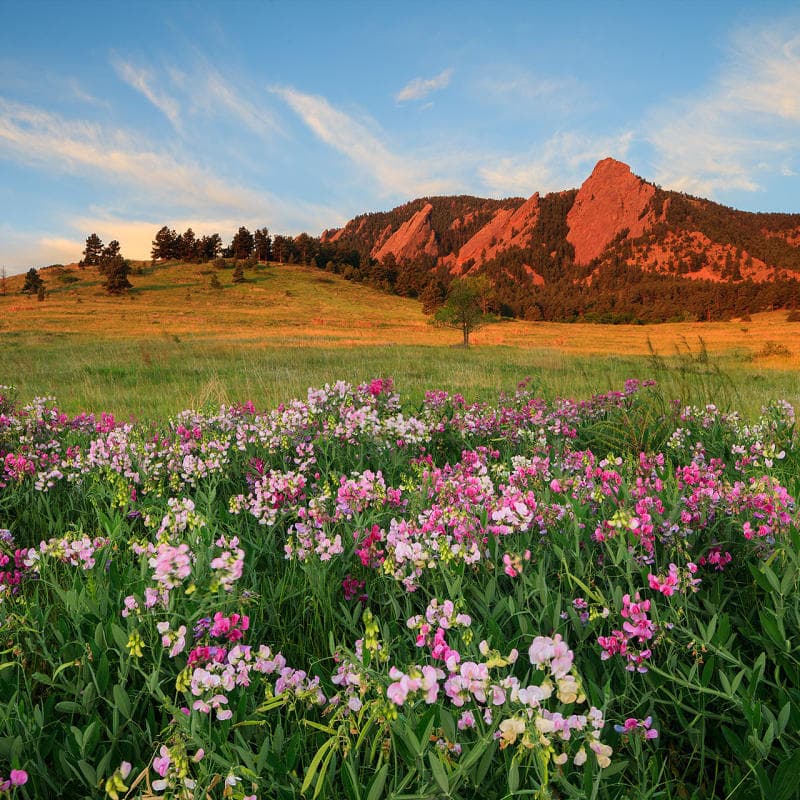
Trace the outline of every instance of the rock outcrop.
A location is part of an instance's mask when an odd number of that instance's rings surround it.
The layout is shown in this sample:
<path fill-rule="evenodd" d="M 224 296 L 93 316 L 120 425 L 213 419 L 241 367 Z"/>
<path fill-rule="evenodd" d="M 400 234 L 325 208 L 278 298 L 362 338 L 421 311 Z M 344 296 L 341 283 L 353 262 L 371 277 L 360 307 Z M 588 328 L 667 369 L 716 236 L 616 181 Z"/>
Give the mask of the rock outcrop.
<path fill-rule="evenodd" d="M 438 252 L 435 233 L 430 222 L 430 218 L 433 207 L 430 203 L 426 203 L 423 208 L 416 212 L 383 242 L 378 241 L 373 248 L 371 256 L 381 262 L 390 252 L 397 261 L 406 260 L 412 260 L 422 254 L 436 256 Z"/>
<path fill-rule="evenodd" d="M 575 264 L 585 265 L 601 254 L 608 244 L 624 230 L 628 231 L 627 238 L 636 238 L 649 229 L 655 221 L 655 214 L 646 210 L 655 193 L 655 187 L 633 174 L 627 165 L 612 158 L 607 158 L 598 162 L 590 176 L 580 188 L 567 218 L 569 230 L 567 238 L 575 249 Z"/>

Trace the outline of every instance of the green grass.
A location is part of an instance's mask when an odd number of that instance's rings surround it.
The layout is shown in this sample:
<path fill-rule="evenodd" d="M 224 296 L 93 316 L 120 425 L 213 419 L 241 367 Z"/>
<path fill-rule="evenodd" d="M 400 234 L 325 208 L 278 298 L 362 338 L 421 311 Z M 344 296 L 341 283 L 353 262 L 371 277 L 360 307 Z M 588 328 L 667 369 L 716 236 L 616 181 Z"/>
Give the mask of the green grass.
<path fill-rule="evenodd" d="M 749 414 L 757 413 L 766 399 L 780 397 L 800 405 L 800 390 L 794 370 L 763 369 L 731 357 L 698 355 L 656 360 L 639 356 L 574 356 L 547 349 L 530 349 L 508 346 L 481 346 L 466 350 L 447 346 L 413 345 L 344 347 L 322 337 L 315 346 L 308 346 L 306 336 L 280 347 L 260 344 L 258 339 L 230 341 L 198 341 L 171 334 L 154 334 L 150 339 L 96 340 L 70 335 L 22 333 L 0 335 L 0 383 L 15 385 L 26 401 L 37 395 L 54 395 L 67 413 L 106 410 L 123 417 L 158 418 L 189 407 L 250 400 L 263 409 L 306 393 L 307 388 L 338 380 L 361 382 L 379 376 L 392 376 L 400 390 L 416 404 L 428 389 L 439 388 L 462 393 L 469 401 L 495 399 L 500 391 L 512 391 L 520 380 L 531 376 L 545 396 L 585 397 L 592 393 L 621 388 L 627 378 L 658 378 L 669 397 L 734 406 Z"/>
<path fill-rule="evenodd" d="M 359 383 L 377 376 L 392 376 L 404 396 L 417 403 L 426 390 L 439 388 L 461 393 L 469 400 L 491 400 L 531 376 L 545 396 L 582 397 L 622 386 L 626 378 L 658 378 L 669 397 L 734 406 L 751 415 L 768 399 L 780 397 L 800 406 L 800 354 L 794 344 L 800 325 L 787 323 L 785 311 L 755 315 L 751 322 L 630 326 L 504 321 L 476 331 L 470 351 L 451 346 L 461 340 L 459 331 L 432 328 L 416 300 L 391 296 L 309 267 L 273 265 L 247 271 L 248 283 L 231 286 L 231 270 L 215 270 L 207 265 L 147 265 L 131 277 L 135 288 L 126 296 L 110 297 L 100 290 L 95 270 L 74 270 L 78 282 L 59 288 L 56 276 L 42 271 L 52 294 L 43 302 L 19 294 L 22 278 L 13 277 L 8 294 L 0 297 L 0 384 L 14 384 L 26 401 L 36 395 L 55 395 L 68 412 L 107 410 L 124 417 L 157 418 L 194 406 L 251 399 L 262 409 L 306 393 L 307 388 L 341 379 Z M 216 291 L 208 287 L 210 274 L 216 274 L 226 288 Z M 662 357 L 647 357 L 651 345 Z"/>

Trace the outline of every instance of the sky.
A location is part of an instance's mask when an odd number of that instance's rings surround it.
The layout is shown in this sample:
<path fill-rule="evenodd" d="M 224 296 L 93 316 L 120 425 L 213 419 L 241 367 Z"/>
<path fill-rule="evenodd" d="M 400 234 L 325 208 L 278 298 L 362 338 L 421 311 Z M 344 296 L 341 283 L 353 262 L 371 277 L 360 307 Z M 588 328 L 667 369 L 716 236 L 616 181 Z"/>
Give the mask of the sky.
<path fill-rule="evenodd" d="M 580 186 L 599 159 L 609 156 L 627 162 L 635 173 L 660 185 L 750 211 L 800 212 L 800 8 L 796 2 L 561 0 L 506 2 L 278 0 L 259 2 L 105 2 L 0 0 L 0 266 L 10 274 L 41 266 L 78 260 L 89 232 L 120 241 L 125 257 L 149 258 L 151 242 L 161 225 L 202 235 L 219 232 L 227 243 L 238 226 L 268 227 L 272 233 L 317 235 L 363 212 L 385 210 L 424 195 L 526 196 Z"/>

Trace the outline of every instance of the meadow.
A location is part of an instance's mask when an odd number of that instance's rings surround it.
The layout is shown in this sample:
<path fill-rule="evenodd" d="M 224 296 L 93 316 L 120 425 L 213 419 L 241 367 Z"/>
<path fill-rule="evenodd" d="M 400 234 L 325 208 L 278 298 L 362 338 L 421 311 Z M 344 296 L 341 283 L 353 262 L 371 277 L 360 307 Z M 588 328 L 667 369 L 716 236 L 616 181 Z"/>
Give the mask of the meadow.
<path fill-rule="evenodd" d="M 187 408 L 251 399 L 264 408 L 304 393 L 307 387 L 343 379 L 356 383 L 391 374 L 410 402 L 420 402 L 428 388 L 437 387 L 477 400 L 495 399 L 499 390 L 511 391 L 519 380 L 533 376 L 545 397 L 584 396 L 616 388 L 629 378 L 658 378 L 668 393 L 701 402 L 704 395 L 729 402 L 746 413 L 757 414 L 766 396 L 800 403 L 800 387 L 795 377 L 800 369 L 799 323 L 788 323 L 785 311 L 754 315 L 750 322 L 682 323 L 648 326 L 541 323 L 506 320 L 485 327 L 473 334 L 474 345 L 468 352 L 457 347 L 459 332 L 432 327 L 417 301 L 390 296 L 306 266 L 268 265 L 248 272 L 248 284 L 231 284 L 231 271 L 195 265 L 142 266 L 131 278 L 135 290 L 123 297 L 106 296 L 94 269 L 43 270 L 49 293 L 44 303 L 20 294 L 22 276 L 8 280 L 8 294 L 0 298 L 0 382 L 14 383 L 24 398 L 53 394 L 69 413 L 102 408 L 123 417 L 158 418 Z M 212 271 L 218 275 L 224 287 L 218 291 L 209 287 Z"/>
<path fill-rule="evenodd" d="M 299 266 L 255 270 L 250 285 L 210 289 L 201 268 L 186 265 L 145 271 L 129 297 L 107 298 L 87 274 L 40 301 L 15 295 L 0 296 L 0 384 L 0 425 L 0 792 L 13 797 L 435 799 L 534 798 L 791 800 L 800 797 L 800 455 L 795 426 L 797 357 L 784 311 L 724 325 L 617 327 L 500 322 L 480 330 L 470 351 L 452 346 L 459 334 L 430 327 L 413 301 L 399 300 Z"/>
<path fill-rule="evenodd" d="M 68 416 L 45 400 L 23 406 L 4 388 L 0 421 L 0 590 L 3 642 L 0 682 L 0 787 L 15 797 L 48 797 L 413 798 L 796 798 L 800 765 L 800 536 L 796 503 L 800 459 L 791 405 L 773 401 L 758 419 L 668 402 L 657 387 L 629 380 L 619 392 L 548 405 L 525 385 L 491 405 L 432 390 L 415 410 L 402 403 L 390 380 L 379 378 L 363 385 L 329 384 L 268 412 L 244 403 L 205 413 L 190 410 L 161 423 L 121 424 L 108 414 Z"/>

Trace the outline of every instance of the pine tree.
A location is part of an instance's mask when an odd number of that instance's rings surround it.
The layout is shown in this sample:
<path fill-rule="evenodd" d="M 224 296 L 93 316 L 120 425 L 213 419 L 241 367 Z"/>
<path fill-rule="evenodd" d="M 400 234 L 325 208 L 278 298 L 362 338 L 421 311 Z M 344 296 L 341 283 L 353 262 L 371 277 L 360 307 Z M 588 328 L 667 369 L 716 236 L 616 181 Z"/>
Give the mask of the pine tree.
<path fill-rule="evenodd" d="M 179 239 L 179 257 L 185 261 L 191 261 L 195 259 L 196 239 L 195 233 L 190 226 Z"/>
<path fill-rule="evenodd" d="M 39 289 L 45 284 L 35 268 L 31 268 L 26 275 L 24 284 L 21 293 L 30 294 L 38 294 Z"/>
<path fill-rule="evenodd" d="M 129 262 L 118 253 L 109 259 L 104 268 L 104 272 L 105 278 L 104 287 L 109 294 L 118 294 L 132 287 L 128 279 L 130 268 Z"/>
<path fill-rule="evenodd" d="M 162 260 L 168 260 L 179 257 L 178 248 L 179 238 L 175 231 L 170 229 L 165 225 L 158 231 L 152 244 L 151 257 L 153 261 Z"/>
<path fill-rule="evenodd" d="M 237 261 L 233 272 L 232 279 L 232 283 L 244 283 L 245 281 L 244 269 L 243 265 L 241 261 Z"/>
<path fill-rule="evenodd" d="M 253 253 L 254 245 L 254 237 L 243 225 L 234 236 L 231 244 L 231 248 L 233 257 L 239 259 L 246 259 Z"/>
<path fill-rule="evenodd" d="M 120 253 L 120 243 L 116 240 L 112 240 L 102 251 L 99 259 L 98 266 L 100 274 L 106 275 L 108 270 L 109 266 Z"/>
<path fill-rule="evenodd" d="M 255 231 L 254 238 L 255 256 L 259 262 L 265 262 L 270 261 L 272 240 L 266 227 Z"/>
<path fill-rule="evenodd" d="M 88 266 L 99 266 L 103 248 L 103 244 L 97 233 L 92 233 L 87 237 L 86 242 L 85 249 L 83 253 L 83 259 L 79 262 L 79 266 L 83 267 Z"/>

